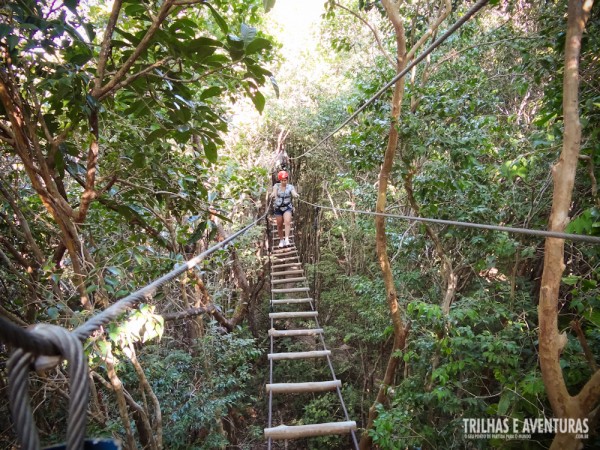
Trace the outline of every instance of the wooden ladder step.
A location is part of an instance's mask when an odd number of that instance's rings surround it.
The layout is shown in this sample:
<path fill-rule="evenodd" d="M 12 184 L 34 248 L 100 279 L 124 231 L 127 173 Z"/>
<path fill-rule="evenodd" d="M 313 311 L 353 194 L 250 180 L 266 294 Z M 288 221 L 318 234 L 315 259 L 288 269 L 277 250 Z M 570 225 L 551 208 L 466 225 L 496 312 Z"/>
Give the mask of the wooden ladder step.
<path fill-rule="evenodd" d="M 275 383 L 266 385 L 266 391 L 274 393 L 292 393 L 315 392 L 321 392 L 334 390 L 341 387 L 341 380 L 331 380 L 333 381 L 315 382 L 289 383 Z"/>
<path fill-rule="evenodd" d="M 286 360 L 305 359 L 325 357 L 332 355 L 330 350 L 320 350 L 318 351 L 296 352 L 274 353 L 268 354 L 268 360 Z"/>
<path fill-rule="evenodd" d="M 295 248 L 287 247 L 288 248 L 284 247 L 282 248 L 273 250 L 273 254 L 278 258 L 291 255 L 296 254 L 298 253 L 296 249 Z"/>
<path fill-rule="evenodd" d="M 298 277 L 296 278 L 291 278 L 283 279 L 271 280 L 271 284 L 273 285 L 278 284 L 292 283 L 297 282 L 302 282 L 307 280 L 307 278 L 305 277 Z"/>
<path fill-rule="evenodd" d="M 281 240 L 285 238 L 280 238 L 277 236 L 273 236 L 273 240 L 275 241 L 276 240 Z M 293 238 L 294 238 L 294 234 L 292 234 L 288 237 Z"/>
<path fill-rule="evenodd" d="M 355 421 L 347 421 L 343 422 L 336 422 L 316 424 L 295 426 L 280 425 L 280 426 L 264 429 L 265 438 L 269 438 L 274 440 L 293 439 L 318 436 L 340 434 L 348 434 L 352 431 L 356 430 L 357 426 Z"/>
<path fill-rule="evenodd" d="M 276 337 L 284 337 L 307 336 L 314 336 L 319 335 L 324 333 L 323 329 L 320 328 L 316 329 L 305 329 L 287 330 L 283 330 L 269 329 L 269 336 Z"/>
<path fill-rule="evenodd" d="M 293 288 L 275 289 L 271 289 L 272 294 L 273 293 L 288 293 L 305 292 L 309 292 L 311 288 L 307 287 L 296 287 L 298 288 Z"/>
<path fill-rule="evenodd" d="M 283 272 L 284 271 L 277 271 L 274 269 L 286 268 L 288 267 L 301 266 L 301 262 L 297 262 L 295 263 L 273 264 L 272 265 L 273 273 L 276 274 Z"/>
<path fill-rule="evenodd" d="M 298 311 L 294 312 L 283 312 L 269 313 L 269 319 L 276 319 L 299 318 L 303 318 L 318 317 L 318 311 Z"/>
<path fill-rule="evenodd" d="M 277 258 L 277 261 L 280 262 L 288 262 L 293 260 L 299 260 L 299 257 L 297 254 L 296 256 L 288 257 Z M 299 263 L 301 262 L 297 261 L 297 264 L 301 264 Z M 278 265 L 277 267 L 279 267 Z"/>
<path fill-rule="evenodd" d="M 301 269 L 297 269 L 299 270 L 290 270 L 284 271 L 272 272 L 271 276 L 280 276 L 295 275 L 302 274 L 305 272 Z"/>
<path fill-rule="evenodd" d="M 296 299 L 282 299 L 272 300 L 271 303 L 275 305 L 276 304 L 294 304 L 307 303 L 311 303 L 313 299 L 311 298 L 298 298 Z"/>
<path fill-rule="evenodd" d="M 275 247 L 272 251 L 276 254 L 283 253 L 291 251 L 296 251 L 295 245 L 291 244 L 290 245 L 282 247 Z"/>

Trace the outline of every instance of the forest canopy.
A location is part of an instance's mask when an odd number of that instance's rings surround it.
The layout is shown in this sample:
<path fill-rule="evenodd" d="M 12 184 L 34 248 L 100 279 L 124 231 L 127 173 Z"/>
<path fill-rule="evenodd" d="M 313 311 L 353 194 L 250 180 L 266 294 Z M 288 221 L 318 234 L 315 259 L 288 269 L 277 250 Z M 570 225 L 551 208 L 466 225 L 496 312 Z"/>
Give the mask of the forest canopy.
<path fill-rule="evenodd" d="M 297 35 L 291 32 L 293 20 L 309 26 L 292 1 L 163 0 L 159 1 L 21 0 L 0 3 L 0 316 L 21 327 L 44 323 L 74 330 L 91 317 L 231 235 L 268 211 L 274 156 L 287 154 L 291 179 L 301 195 L 294 205 L 295 237 L 350 416 L 359 425 L 360 448 L 595 448 L 600 397 L 600 264 L 597 244 L 362 215 L 366 211 L 600 236 L 598 192 L 600 109 L 600 14 L 591 1 L 491 2 L 329 140 L 327 136 L 471 8 L 475 2 L 321 0 L 303 6 L 319 22 Z M 267 413 L 269 280 L 269 236 L 261 223 L 93 335 L 83 344 L 92 381 L 86 435 L 119 439 L 125 448 L 263 448 Z M 68 367 L 62 365 L 30 376 L 31 403 L 43 446 L 65 441 L 68 412 Z M 572 433 L 533 433 L 529 440 L 468 439 L 463 418 L 522 420 L 552 417 L 587 419 L 591 429 L 584 439 Z M 340 409 L 335 394 L 276 402 L 280 422 L 303 424 L 325 421 Z M 16 444 L 8 402 L 8 345 L 0 345 L 0 447 Z M 347 437 L 328 436 L 288 443 L 291 448 L 349 448 Z M 307 363 L 296 371 L 311 380 L 326 377 L 328 370 Z M 292 10 L 290 22 L 280 22 L 285 7 Z M 298 351 L 298 344 L 287 342 L 282 351 Z M 274 375 L 285 379 L 292 374 L 281 368 Z"/>

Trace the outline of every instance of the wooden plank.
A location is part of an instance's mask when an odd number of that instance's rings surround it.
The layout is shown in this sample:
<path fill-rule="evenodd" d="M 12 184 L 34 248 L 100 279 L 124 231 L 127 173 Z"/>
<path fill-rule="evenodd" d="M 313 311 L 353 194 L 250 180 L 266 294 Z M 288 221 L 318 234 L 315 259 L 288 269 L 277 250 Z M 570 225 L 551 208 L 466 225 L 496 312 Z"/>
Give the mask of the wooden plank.
<path fill-rule="evenodd" d="M 288 256 L 294 255 L 298 255 L 298 253 L 296 249 L 288 248 L 283 248 L 281 249 L 273 250 L 272 257 L 276 258 L 276 261 L 280 261 L 281 258 Z"/>
<path fill-rule="evenodd" d="M 302 282 L 307 280 L 307 278 L 305 277 L 299 277 L 295 278 L 288 278 L 282 279 L 270 280 L 272 285 L 289 283 Z"/>
<path fill-rule="evenodd" d="M 279 269 L 289 267 L 299 266 L 303 265 L 299 262 L 295 262 L 297 263 L 292 263 L 276 264 L 272 264 L 273 273 L 276 274 L 280 273 L 282 271 L 276 271 L 273 269 Z"/>
<path fill-rule="evenodd" d="M 320 328 L 316 329 L 305 329 L 287 330 L 283 330 L 269 329 L 269 336 L 276 337 L 283 337 L 306 336 L 314 336 L 319 335 L 324 333 L 323 329 Z"/>
<path fill-rule="evenodd" d="M 300 269 L 296 270 L 292 270 L 273 272 L 270 274 L 273 276 L 280 276 L 295 275 L 302 274 L 304 273 L 303 269 Z"/>
<path fill-rule="evenodd" d="M 269 313 L 269 319 L 276 319 L 299 318 L 305 318 L 318 317 L 318 311 L 298 311 L 294 312 L 285 312 Z"/>
<path fill-rule="evenodd" d="M 299 260 L 299 256 L 295 255 L 297 256 L 289 257 L 287 257 L 277 258 L 277 262 L 288 262 L 294 260 L 296 260 L 297 264 L 301 264 L 298 260 Z"/>
<path fill-rule="evenodd" d="M 272 300 L 271 303 L 274 304 L 293 304 L 308 303 L 312 302 L 313 298 L 299 298 L 297 299 L 280 299 Z"/>
<path fill-rule="evenodd" d="M 357 429 L 356 422 L 352 421 L 346 421 L 344 422 L 336 422 L 317 424 L 294 426 L 281 425 L 276 427 L 269 428 L 265 428 L 264 431 L 265 438 L 269 438 L 274 440 L 293 439 L 318 436 L 340 434 L 347 434 Z"/>
<path fill-rule="evenodd" d="M 272 294 L 273 293 L 288 293 L 305 292 L 309 292 L 311 288 L 305 287 L 296 287 L 298 288 L 293 288 L 275 289 L 271 289 Z"/>
<path fill-rule="evenodd" d="M 334 390 L 341 387 L 341 380 L 331 380 L 333 381 L 313 382 L 291 383 L 280 383 L 266 384 L 266 391 L 274 393 L 292 393 L 315 392 L 322 392 Z"/>
<path fill-rule="evenodd" d="M 322 350 L 320 351 L 297 352 L 277 353 L 268 354 L 268 360 L 286 360 L 305 359 L 325 357 L 331 355 L 331 350 Z"/>

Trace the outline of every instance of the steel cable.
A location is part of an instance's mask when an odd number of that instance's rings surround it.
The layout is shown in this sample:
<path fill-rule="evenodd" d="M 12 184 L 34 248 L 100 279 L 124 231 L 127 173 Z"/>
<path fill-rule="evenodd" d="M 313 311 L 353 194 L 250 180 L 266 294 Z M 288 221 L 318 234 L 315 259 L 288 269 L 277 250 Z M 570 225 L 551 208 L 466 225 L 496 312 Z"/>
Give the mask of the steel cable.
<path fill-rule="evenodd" d="M 67 450 L 82 450 L 84 445 L 87 410 L 89 395 L 89 382 L 87 365 L 82 345 L 75 335 L 62 327 L 48 324 L 38 324 L 28 333 L 42 336 L 59 350 L 62 356 L 68 363 L 68 371 L 70 382 L 69 415 L 67 431 Z M 24 450 L 39 450 L 39 439 L 32 410 L 29 403 L 28 386 L 28 373 L 32 362 L 39 363 L 37 369 L 48 369 L 47 360 L 40 359 L 36 360 L 33 354 L 17 349 L 9 359 L 9 400 L 15 428 L 18 438 Z M 50 360 L 52 368 L 60 362 L 60 358 Z"/>
<path fill-rule="evenodd" d="M 126 297 L 121 299 L 111 306 L 90 319 L 73 331 L 74 335 L 83 342 L 96 331 L 142 300 L 149 299 L 157 289 L 186 271 L 196 266 L 205 258 L 220 248 L 224 247 L 239 236 L 247 231 L 268 215 L 266 213 L 257 220 L 185 263 L 151 283 Z M 34 334 L 0 316 L 0 340 L 15 348 L 21 348 L 27 352 L 37 355 L 55 356 L 60 355 L 58 348 L 51 342 L 47 340 L 43 336 Z"/>
<path fill-rule="evenodd" d="M 291 160 L 299 159 L 315 150 L 332 137 L 361 113 L 365 109 L 382 95 L 388 89 L 409 72 L 415 66 L 419 63 L 467 21 L 484 6 L 488 3 L 489 0 L 480 0 L 439 38 L 436 40 L 403 70 L 396 75 L 360 107 L 332 132 L 310 149 L 298 156 L 290 157 Z"/>
<path fill-rule="evenodd" d="M 556 238 L 580 242 L 596 244 L 600 244 L 600 237 L 583 235 L 552 231 L 539 230 L 502 226 L 438 219 L 403 215 L 351 209 L 332 207 L 314 204 L 303 200 L 299 198 L 298 200 L 314 207 L 346 212 L 400 219 L 404 220 L 464 227 L 471 228 L 488 230 L 536 236 L 547 238 Z"/>
<path fill-rule="evenodd" d="M 32 364 L 48 368 L 48 361 L 54 366 L 60 362 L 60 358 L 46 358 L 60 356 L 69 362 L 69 374 L 71 389 L 67 435 L 67 450 L 83 449 L 87 414 L 87 406 L 89 395 L 89 384 L 88 371 L 81 343 L 102 327 L 110 322 L 142 300 L 151 298 L 157 289 L 186 271 L 196 266 L 205 258 L 217 250 L 223 248 L 267 216 L 267 212 L 252 223 L 146 286 L 118 301 L 113 305 L 91 318 L 72 332 L 58 326 L 46 324 L 39 324 L 30 329 L 24 329 L 0 316 L 0 340 L 15 348 L 8 362 L 9 374 L 9 400 L 18 438 L 24 450 L 38 450 L 40 445 L 32 410 L 28 400 L 28 373 Z"/>

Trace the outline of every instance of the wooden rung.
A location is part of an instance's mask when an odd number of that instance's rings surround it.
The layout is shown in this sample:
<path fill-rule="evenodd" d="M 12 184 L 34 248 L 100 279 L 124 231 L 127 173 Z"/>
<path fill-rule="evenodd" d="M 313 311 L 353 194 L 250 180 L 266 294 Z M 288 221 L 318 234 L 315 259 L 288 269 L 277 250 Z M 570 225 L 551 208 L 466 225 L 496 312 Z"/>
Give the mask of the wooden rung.
<path fill-rule="evenodd" d="M 276 319 L 297 318 L 301 318 L 318 317 L 318 311 L 297 311 L 295 312 L 285 312 L 269 313 L 269 319 Z"/>
<path fill-rule="evenodd" d="M 271 262 L 271 266 L 273 270 L 296 266 L 302 266 L 302 264 L 300 261 L 290 262 L 282 261 L 278 259 Z M 297 260 L 298 257 L 293 258 Z"/>
<path fill-rule="evenodd" d="M 288 262 L 293 260 L 298 260 L 299 258 L 299 256 L 292 256 L 294 257 L 290 257 L 278 258 L 277 260 L 278 262 L 282 262 L 286 261 Z M 301 262 L 297 261 L 297 264 L 301 264 L 299 263 Z"/>
<path fill-rule="evenodd" d="M 302 274 L 305 272 L 301 269 L 297 269 L 299 270 L 290 270 L 286 271 L 272 272 L 271 276 L 282 276 L 293 275 Z"/>
<path fill-rule="evenodd" d="M 273 240 L 281 240 L 286 238 L 280 238 L 277 236 L 273 236 Z M 294 238 L 294 235 L 292 234 L 288 237 L 290 238 Z"/>
<path fill-rule="evenodd" d="M 273 253 L 277 258 L 285 256 L 287 256 L 298 253 L 296 249 L 295 248 L 287 247 L 288 248 L 284 247 L 283 248 L 274 250 Z"/>
<path fill-rule="evenodd" d="M 276 440 L 289 439 L 294 439 L 306 437 L 340 434 L 347 434 L 357 429 L 356 422 L 352 421 L 346 421 L 344 422 L 337 422 L 317 424 L 294 426 L 281 425 L 276 427 L 268 428 L 264 429 L 265 438 L 268 438 Z"/>
<path fill-rule="evenodd" d="M 272 266 L 273 272 L 274 274 L 278 274 L 282 272 L 283 271 L 275 271 L 275 269 L 285 268 L 288 267 L 301 266 L 301 263 L 299 262 L 295 262 L 297 263 L 293 263 L 277 264 L 278 265 L 274 264 Z"/>
<path fill-rule="evenodd" d="M 274 304 L 293 304 L 308 303 L 312 302 L 313 298 L 299 298 L 297 299 L 280 299 L 272 300 L 271 303 Z"/>
<path fill-rule="evenodd" d="M 297 352 L 280 353 L 276 353 L 268 354 L 268 360 L 285 360 L 304 359 L 325 357 L 331 355 L 331 350 L 321 350 L 319 351 Z"/>
<path fill-rule="evenodd" d="M 341 387 L 341 380 L 331 380 L 333 381 L 315 382 L 289 383 L 275 383 L 266 385 L 266 391 L 274 393 L 292 393 L 315 392 L 321 392 L 334 390 Z"/>
<path fill-rule="evenodd" d="M 268 335 L 274 337 L 283 337 L 306 336 L 314 336 L 319 335 L 324 333 L 323 329 L 319 328 L 317 329 L 305 329 L 287 330 L 283 330 L 269 329 Z"/>
<path fill-rule="evenodd" d="M 298 288 L 293 288 L 275 289 L 271 289 L 272 294 L 273 293 L 286 293 L 305 292 L 309 292 L 311 288 L 305 287 L 296 287 Z"/>
<path fill-rule="evenodd" d="M 271 280 L 271 284 L 273 285 L 278 284 L 282 284 L 289 283 L 306 281 L 307 279 L 304 277 L 299 277 L 295 278 L 291 278 L 283 279 Z"/>

